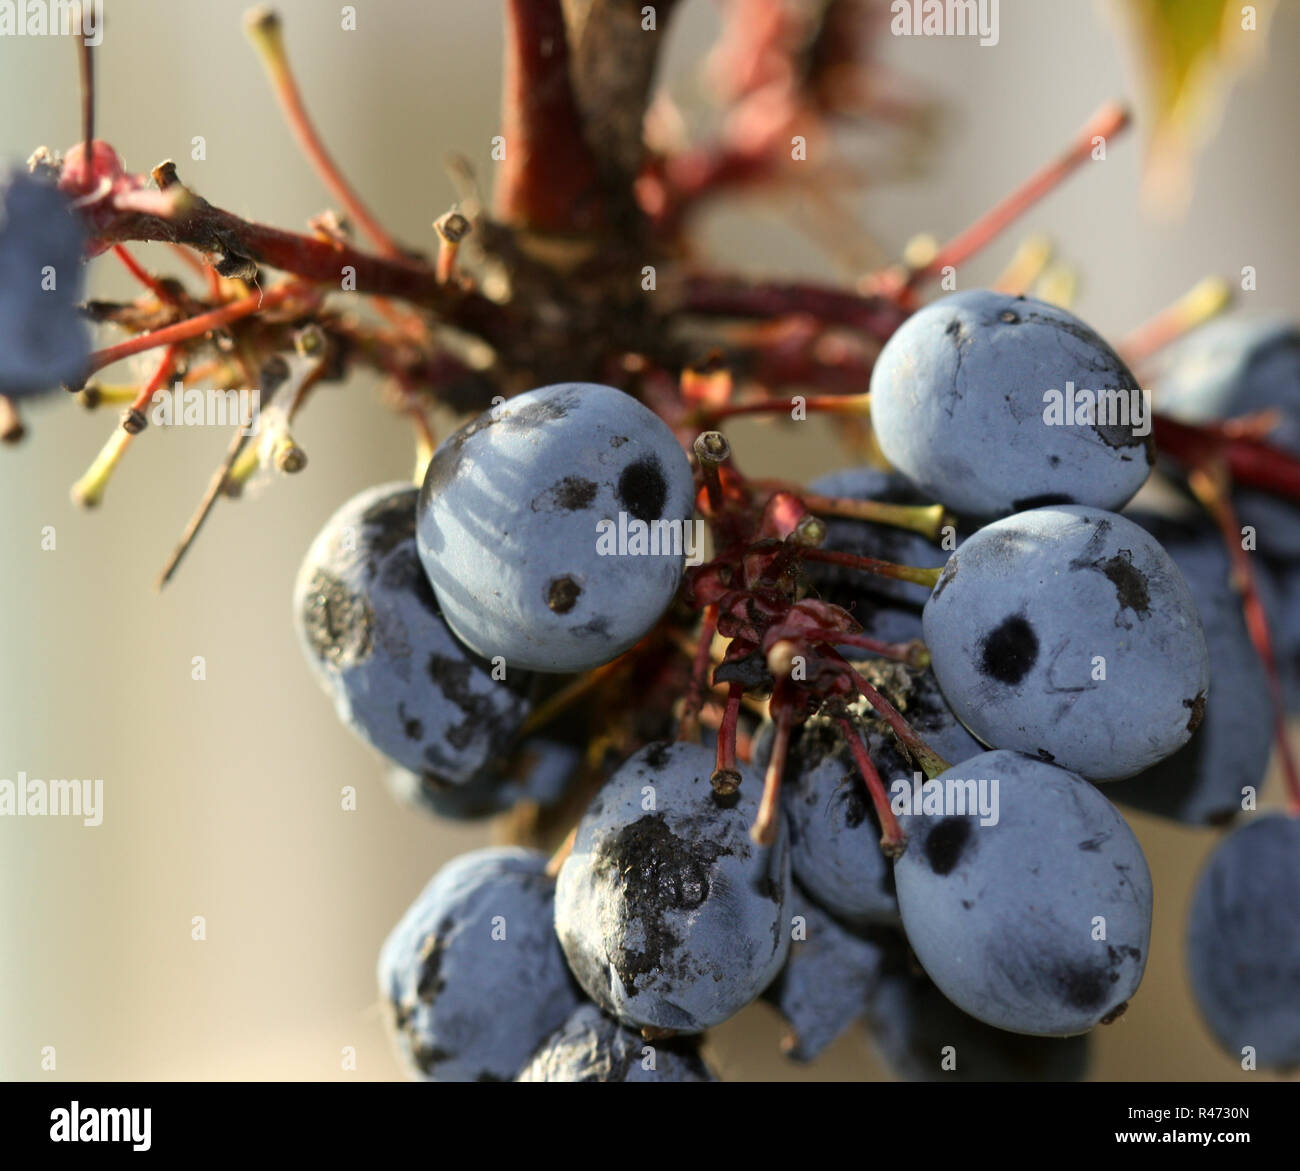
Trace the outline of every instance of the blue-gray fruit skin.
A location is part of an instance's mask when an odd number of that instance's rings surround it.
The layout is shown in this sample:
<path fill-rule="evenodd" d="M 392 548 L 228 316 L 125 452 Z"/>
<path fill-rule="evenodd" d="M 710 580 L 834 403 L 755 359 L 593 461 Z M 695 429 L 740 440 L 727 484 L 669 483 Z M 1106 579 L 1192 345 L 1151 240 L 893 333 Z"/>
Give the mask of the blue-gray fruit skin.
<path fill-rule="evenodd" d="M 820 904 L 845 922 L 860 926 L 899 923 L 892 868 L 879 846 L 881 831 L 869 793 L 837 724 L 815 717 L 806 722 L 788 752 L 781 793 L 782 807 L 789 830 L 792 874 Z M 879 766 L 881 757 L 879 741 L 871 759 Z M 886 785 L 893 779 L 882 775 Z M 768 749 L 770 736 L 762 747 Z"/>
<path fill-rule="evenodd" d="M 447 628 L 419 562 L 414 536 L 417 490 L 410 485 L 388 484 L 359 493 L 334 514 L 314 541 L 300 569 L 294 592 L 294 620 L 305 656 L 327 693 L 333 698 L 340 719 L 366 742 L 404 768 L 432 775 L 439 783 L 465 784 L 510 751 L 511 742 L 530 707 L 526 693 L 531 681 L 526 672 L 507 669 L 505 679 L 493 679 L 492 668 L 467 650 Z"/>
<path fill-rule="evenodd" d="M 714 1082 L 718 1080 L 700 1056 L 697 1044 L 690 1038 L 651 1042 L 602 1012 L 595 1005 L 587 1003 L 579 1006 L 569 1018 L 542 1046 L 515 1080 L 522 1082 L 600 1082 L 623 1083 L 663 1082 Z"/>
<path fill-rule="evenodd" d="M 728 799 L 716 797 L 710 783 L 715 756 L 697 744 L 658 742 L 633 755 L 608 779 L 579 824 L 572 850 L 559 873 L 556 901 L 556 931 L 574 974 L 592 1001 L 628 1025 L 695 1033 L 725 1021 L 757 997 L 775 977 L 788 953 L 789 852 L 784 824 L 771 848 L 756 845 L 748 835 L 758 809 L 762 779 L 746 768 L 738 794 Z"/>
<path fill-rule="evenodd" d="M 1029 1036 L 992 1027 L 961 1011 L 939 991 L 925 973 L 909 968 L 904 942 L 886 949 L 886 965 L 870 992 L 865 1016 L 869 1035 L 882 1057 L 899 1078 L 909 1081 L 997 1082 L 1082 1081 L 1088 1069 L 1088 1038 L 1086 1034 L 1065 1038 Z"/>
<path fill-rule="evenodd" d="M 962 1010 L 994 1027 L 1036 1035 L 1067 1036 L 1083 1032 L 1122 1009 L 1141 982 L 1148 950 L 1152 901 L 1150 874 L 1142 850 L 1127 824 L 1100 790 L 1074 774 L 1019 753 L 1000 751 L 981 754 L 941 774 L 937 782 L 998 779 L 997 823 L 983 825 L 978 817 L 958 814 L 913 814 L 899 819 L 909 838 L 904 855 L 895 862 L 896 885 L 904 930 L 917 959 L 942 993 Z M 1099 921 L 1104 922 L 1104 938 L 1097 938 Z"/>
<path fill-rule="evenodd" d="M 1133 776 L 1180 749 L 1201 722 L 1210 685 L 1208 650 L 1195 602 L 1179 570 L 1157 541 L 1131 520 L 1099 509 L 1079 506 L 1049 506 L 1017 514 L 979 529 L 950 557 L 924 610 L 924 630 L 935 676 L 952 710 L 979 740 L 993 747 L 1019 749 L 1099 782 Z"/>
<path fill-rule="evenodd" d="M 406 769 L 390 769 L 385 778 L 390 792 L 401 803 L 439 817 L 463 821 L 484 819 L 509 810 L 524 801 L 546 807 L 556 804 L 564 795 L 581 762 L 581 753 L 575 746 L 534 736 L 522 742 L 509 761 L 498 768 L 488 769 L 463 784 L 449 785 L 426 773 L 416 773 Z"/>
<path fill-rule="evenodd" d="M 1199 877 L 1189 907 L 1187 956 L 1191 987 L 1202 1016 L 1223 1049 L 1238 1059 L 1247 1046 L 1253 1047 L 1258 1067 L 1293 1071 L 1300 1063 L 1300 819 L 1281 813 L 1260 813 L 1216 845 Z"/>
<path fill-rule="evenodd" d="M 1279 412 L 1278 424 L 1268 433 L 1267 442 L 1300 457 L 1300 328 L 1294 321 L 1278 316 L 1244 317 L 1230 316 L 1208 323 L 1167 348 L 1158 358 L 1154 378 L 1160 412 L 1180 421 L 1199 424 L 1267 411 Z M 1258 549 L 1266 555 L 1289 559 L 1300 558 L 1300 513 L 1294 503 L 1258 490 L 1239 488 L 1233 493 L 1241 524 L 1255 527 Z"/>
<path fill-rule="evenodd" d="M 863 1014 L 864 1008 L 880 974 L 884 953 L 879 943 L 844 926 L 803 893 L 796 882 L 791 899 L 792 940 L 789 957 L 777 980 L 763 993 L 763 998 L 775 1006 L 791 1029 L 782 1046 L 787 1056 L 801 1063 L 814 1060 L 837 1039 Z M 800 936 L 795 938 L 793 922 L 800 919 Z"/>
<path fill-rule="evenodd" d="M 1158 539 L 1182 572 L 1200 613 L 1212 666 L 1213 698 L 1206 704 L 1205 717 L 1186 745 L 1164 760 L 1136 776 L 1107 786 L 1106 795 L 1114 801 L 1191 825 L 1223 825 L 1242 811 L 1243 790 L 1262 788 L 1272 749 L 1272 708 L 1266 672 L 1247 631 L 1239 596 L 1230 586 L 1230 562 L 1217 529 L 1208 519 L 1185 522 L 1144 512 L 1129 514 Z"/>
<path fill-rule="evenodd" d="M 513 1079 L 548 1035 L 561 1025 L 581 1001 L 553 934 L 554 883 L 545 873 L 546 857 L 539 852 L 514 848 L 487 848 L 462 855 L 441 868 L 383 943 L 377 967 L 381 1002 L 388 1008 L 395 1045 L 414 1076 L 433 1081 L 497 1081 Z"/>
<path fill-rule="evenodd" d="M 1124 423 L 1107 419 L 1095 425 L 1069 418 L 1064 425 L 1045 420 L 1047 391 L 1067 392 L 1067 381 L 1079 389 L 1122 392 L 1127 404 L 1140 385 L 1111 347 L 1084 323 L 1056 305 L 982 289 L 945 296 L 913 314 L 888 340 L 875 364 L 870 383 L 872 426 L 885 457 L 927 496 L 960 513 L 989 518 L 1053 502 L 1119 509 L 1138 491 L 1151 470 L 1155 450 L 1149 436 L 1137 435 L 1130 415 Z"/>
<path fill-rule="evenodd" d="M 0 393 L 15 399 L 55 389 L 61 384 L 79 385 L 86 372 L 90 332 L 77 307 L 84 297 L 84 229 L 68 198 L 49 183 L 21 172 L 13 172 L 3 196 L 4 207 L 0 220 Z M 47 269 L 52 270 L 55 285 L 46 288 Z"/>
<path fill-rule="evenodd" d="M 465 643 L 485 657 L 503 656 L 511 667 L 552 672 L 581 671 L 606 663 L 632 646 L 655 625 L 673 598 L 682 575 L 685 526 L 693 514 L 693 477 L 686 455 L 668 427 L 648 409 L 620 390 L 595 384 L 565 383 L 528 392 L 494 407 L 442 442 L 430 463 L 419 500 L 419 553 L 449 625 Z M 619 527 L 621 513 L 629 532 L 662 522 L 657 530 L 678 541 L 661 540 L 659 553 L 598 553 L 602 520 Z"/>

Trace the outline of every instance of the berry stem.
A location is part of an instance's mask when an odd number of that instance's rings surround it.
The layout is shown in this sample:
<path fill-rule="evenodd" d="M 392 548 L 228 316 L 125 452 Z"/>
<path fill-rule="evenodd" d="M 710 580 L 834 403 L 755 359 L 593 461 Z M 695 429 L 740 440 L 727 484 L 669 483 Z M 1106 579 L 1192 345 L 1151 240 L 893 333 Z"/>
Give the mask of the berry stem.
<path fill-rule="evenodd" d="M 738 682 L 731 682 L 721 725 L 718 732 L 715 769 L 711 777 L 711 784 L 715 791 L 722 795 L 728 795 L 736 791 L 741 782 L 741 775 L 736 765 L 737 747 L 737 732 L 739 713 L 745 686 Z"/>
<path fill-rule="evenodd" d="M 889 802 L 887 793 L 858 730 L 847 716 L 839 716 L 838 722 L 846 742 L 853 755 L 859 771 L 868 789 L 881 826 L 880 846 L 887 858 L 896 859 L 905 852 L 907 837 L 898 822 Z"/>
<path fill-rule="evenodd" d="M 211 331 L 239 319 L 284 302 L 293 294 L 305 291 L 305 286 L 295 281 L 287 281 L 268 291 L 254 293 L 224 306 L 157 330 L 135 336 L 124 341 L 94 352 L 90 355 L 87 374 L 93 373 L 123 359 L 163 345 L 171 345 L 200 337 Z"/>
<path fill-rule="evenodd" d="M 1063 153 L 1045 166 L 968 228 L 939 249 L 929 263 L 907 272 L 901 290 L 907 293 L 921 283 L 941 275 L 946 268 L 958 266 L 983 249 L 1007 227 L 1093 157 L 1094 138 L 1111 138 L 1126 129 L 1130 122 L 1130 110 L 1117 103 L 1108 103 L 1096 111 Z"/>
<path fill-rule="evenodd" d="M 279 15 L 265 6 L 251 9 L 245 19 L 245 30 L 261 60 L 287 123 L 318 176 L 349 217 L 354 220 L 382 254 L 390 258 L 401 257 L 401 250 L 375 218 L 344 177 L 323 143 L 305 108 L 284 44 L 282 24 Z"/>
<path fill-rule="evenodd" d="M 899 565 L 882 560 L 846 553 L 815 548 L 804 548 L 801 554 L 805 559 L 857 569 L 881 576 L 907 581 L 933 589 L 942 572 L 942 568 L 925 568 Z"/>
<path fill-rule="evenodd" d="M 177 298 L 156 278 L 144 269 L 124 245 L 118 244 L 113 247 L 114 253 L 135 279 L 151 291 L 162 304 L 177 304 Z"/>
<path fill-rule="evenodd" d="M 765 775 L 763 791 L 758 811 L 750 832 L 751 838 L 760 846 L 769 847 L 775 842 L 779 825 L 781 784 L 785 769 L 793 722 L 793 706 L 790 701 L 788 679 L 779 679 L 773 694 L 772 710 L 775 718 L 775 731 L 770 755 Z"/>
<path fill-rule="evenodd" d="M 708 672 L 712 662 L 712 645 L 716 634 L 719 612 L 717 604 L 710 604 L 704 608 L 699 636 L 694 655 L 690 680 L 683 706 L 678 735 L 679 740 L 697 741 L 699 736 L 700 714 L 704 699 Z"/>
<path fill-rule="evenodd" d="M 1233 483 L 1263 490 L 1287 499 L 1300 501 L 1300 459 L 1270 444 L 1221 426 L 1184 424 L 1154 412 L 1153 431 L 1159 451 L 1189 469 L 1220 457 L 1225 460 Z"/>
<path fill-rule="evenodd" d="M 1231 303 L 1231 289 L 1221 277 L 1206 277 L 1175 302 L 1135 329 L 1121 342 L 1119 349 L 1128 365 L 1135 366 L 1146 361 L 1166 346 L 1222 313 Z"/>
<path fill-rule="evenodd" d="M 894 707 L 848 662 L 830 644 L 821 644 L 820 650 L 836 663 L 861 694 L 881 716 L 929 778 L 936 776 L 949 769 L 950 764 L 928 747 Z"/>
<path fill-rule="evenodd" d="M 829 516 L 884 524 L 914 531 L 933 541 L 938 540 L 944 527 L 953 525 L 953 518 L 941 504 L 925 506 L 898 504 L 823 496 L 800 490 L 799 494 L 810 511 Z"/>
<path fill-rule="evenodd" d="M 1242 545 L 1240 524 L 1231 499 L 1231 477 L 1223 460 L 1215 460 L 1191 470 L 1188 478 L 1189 486 L 1218 526 L 1230 558 L 1235 586 L 1241 595 L 1243 612 L 1251 639 L 1265 667 L 1273 716 L 1275 742 L 1281 759 L 1291 811 L 1300 813 L 1300 773 L 1291 746 L 1286 723 L 1286 708 L 1266 614 L 1257 589 L 1255 569 L 1250 555 Z"/>

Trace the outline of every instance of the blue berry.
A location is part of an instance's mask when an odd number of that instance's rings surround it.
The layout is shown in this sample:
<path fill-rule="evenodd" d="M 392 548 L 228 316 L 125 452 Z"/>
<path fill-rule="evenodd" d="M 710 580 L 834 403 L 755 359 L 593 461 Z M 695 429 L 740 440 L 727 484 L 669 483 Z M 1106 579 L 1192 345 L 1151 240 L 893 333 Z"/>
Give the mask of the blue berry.
<path fill-rule="evenodd" d="M 344 724 L 397 764 L 446 784 L 464 784 L 505 755 L 530 706 L 526 692 L 532 682 L 526 672 L 506 670 L 504 679 L 493 677 L 493 668 L 465 649 L 444 623 L 417 556 L 414 530 L 417 490 L 408 485 L 388 484 L 359 493 L 334 514 L 313 543 L 300 569 L 294 593 L 294 616 L 304 653 Z"/>
<path fill-rule="evenodd" d="M 4 192 L 4 210 L 0 220 L 0 394 L 16 398 L 51 390 L 63 383 L 78 385 L 85 374 L 90 335 L 77 307 L 84 296 L 83 252 L 86 235 L 67 197 L 48 183 L 21 172 L 14 172 Z M 51 273 L 54 287 L 46 287 Z"/>
<path fill-rule="evenodd" d="M 443 442 L 431 461 L 419 500 L 419 553 L 449 625 L 468 646 L 487 657 L 503 656 L 512 668 L 557 672 L 585 670 L 611 660 L 641 639 L 657 622 L 678 590 L 694 497 L 691 466 L 669 428 L 649 410 L 624 392 L 596 384 L 568 383 L 536 389 L 494 407 Z M 632 543 L 638 532 L 655 545 Z"/>
<path fill-rule="evenodd" d="M 1023 1081 L 1071 1082 L 1084 1079 L 1088 1064 L 1088 1036 L 1084 1034 L 1066 1038 L 1032 1036 L 992 1027 L 961 1011 L 937 989 L 928 977 L 908 965 L 905 944 L 886 950 L 886 967 L 872 989 L 865 1018 L 873 1044 L 896 1074 L 907 1081 L 1000 1082 Z"/>
<path fill-rule="evenodd" d="M 1086 1031 L 1121 1010 L 1138 987 L 1146 964 L 1153 892 L 1146 862 L 1135 836 L 1101 791 L 1074 774 L 1019 753 L 998 751 L 976 755 L 935 779 L 942 790 L 949 783 L 997 780 L 996 823 L 953 812 L 912 814 L 900 819 L 910 841 L 894 867 L 903 928 L 919 961 L 941 992 L 962 1010 L 994 1027 L 1038 1035 L 1066 1036 Z"/>
<path fill-rule="evenodd" d="M 1106 795 L 1115 801 L 1190 824 L 1213 825 L 1228 821 L 1242 810 L 1243 789 L 1261 789 L 1271 755 L 1273 722 L 1267 676 L 1247 630 L 1239 598 L 1229 583 L 1230 561 L 1217 530 L 1208 519 L 1185 522 L 1148 513 L 1130 514 L 1158 539 L 1184 575 L 1200 615 L 1213 668 L 1213 698 L 1207 703 L 1205 717 L 1186 745 L 1142 773 L 1107 787 Z"/>
<path fill-rule="evenodd" d="M 1223 1048 L 1238 1058 L 1247 1046 L 1254 1048 L 1257 1066 L 1290 1070 L 1300 1066 L 1300 819 L 1280 813 L 1262 813 L 1232 832 L 1212 852 L 1197 882 L 1189 910 L 1187 955 L 1191 986 L 1201 1014 Z"/>
<path fill-rule="evenodd" d="M 950 558 L 924 611 L 924 629 L 936 679 L 953 711 L 979 740 L 994 747 L 1019 749 L 1099 782 L 1131 776 L 1167 757 L 1186 743 L 1202 719 L 1209 685 L 1208 653 L 1196 606 L 1179 570 L 1153 537 L 1125 517 L 1080 505 L 1038 508 L 990 524 L 969 537 Z"/>
<path fill-rule="evenodd" d="M 879 846 L 881 830 L 869 793 L 838 726 L 832 721 L 816 717 L 806 721 L 788 752 L 782 787 L 782 806 L 790 837 L 791 865 L 794 876 L 819 903 L 843 921 L 856 925 L 897 924 L 898 908 L 892 868 Z M 883 738 L 875 738 L 868 751 L 877 767 L 888 752 L 892 763 L 906 768 L 897 754 L 883 747 Z M 756 759 L 764 762 L 771 738 L 767 737 Z M 887 786 L 892 778 L 880 773 Z"/>
<path fill-rule="evenodd" d="M 581 761 L 581 751 L 568 744 L 536 737 L 522 742 L 509 761 L 498 770 L 490 769 L 459 785 L 447 784 L 428 774 L 397 768 L 387 771 L 386 780 L 390 792 L 402 803 L 440 817 L 456 820 L 472 820 L 490 817 L 509 810 L 521 802 L 531 802 L 543 807 L 554 805 L 562 799 Z"/>
<path fill-rule="evenodd" d="M 1156 400 L 1162 413 L 1187 423 L 1206 423 L 1271 410 L 1280 412 L 1279 424 L 1268 434 L 1268 442 L 1300 457 L 1300 327 L 1283 317 L 1221 317 L 1188 335 L 1161 353 L 1155 372 Z M 1243 488 L 1233 492 L 1240 523 L 1255 527 L 1258 549 L 1268 555 L 1290 559 L 1300 558 L 1300 513 L 1295 504 L 1258 490 Z"/>
<path fill-rule="evenodd" d="M 1136 433 L 1147 420 L 1134 376 L 1107 343 L 1072 314 L 1044 302 L 980 289 L 946 296 L 912 314 L 885 344 L 871 375 L 871 419 L 882 453 L 926 495 L 960 513 L 990 518 L 1048 503 L 1077 503 L 1115 510 L 1127 502 L 1147 479 L 1154 458 L 1150 438 Z M 1122 392 L 1126 413 L 1121 419 L 1076 413 L 1056 422 L 1048 412 L 1048 392 L 1069 393 L 1069 382 L 1078 390 Z"/>
<path fill-rule="evenodd" d="M 880 973 L 884 953 L 880 943 L 843 925 L 816 904 L 795 883 L 791 897 L 790 955 L 779 976 L 762 996 L 775 1006 L 790 1027 L 782 1047 L 787 1056 L 800 1062 L 813 1061 L 861 1016 Z"/>
<path fill-rule="evenodd" d="M 606 782 L 579 824 L 573 847 L 559 874 L 555 926 L 570 966 L 586 993 L 603 1009 L 629 1025 L 694 1033 L 723 1022 L 757 997 L 778 973 L 788 951 L 789 850 L 783 825 L 772 848 L 758 847 L 748 835 L 758 810 L 762 780 L 749 772 L 736 795 L 718 798 L 710 785 L 714 755 L 698 745 L 655 743 L 632 756 Z"/>
<path fill-rule="evenodd" d="M 649 1042 L 632 1030 L 602 1013 L 595 1005 L 586 1003 L 579 1006 L 568 1019 L 541 1047 L 516 1080 L 522 1082 L 712 1082 L 717 1080 L 702 1059 L 695 1039 L 681 1038 L 673 1040 Z"/>
<path fill-rule="evenodd" d="M 388 1007 L 398 1050 L 416 1075 L 434 1081 L 511 1080 L 548 1035 L 564 1022 L 580 1001 L 553 932 L 554 883 L 545 873 L 546 857 L 538 852 L 512 848 L 492 848 L 467 853 L 441 868 L 383 943 L 377 968 L 381 1001 Z"/>

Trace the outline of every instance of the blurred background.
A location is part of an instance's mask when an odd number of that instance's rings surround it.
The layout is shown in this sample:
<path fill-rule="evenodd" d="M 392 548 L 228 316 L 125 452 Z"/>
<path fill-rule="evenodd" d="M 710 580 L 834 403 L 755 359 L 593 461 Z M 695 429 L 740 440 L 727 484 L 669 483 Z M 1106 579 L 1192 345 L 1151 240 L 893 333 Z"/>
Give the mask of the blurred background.
<path fill-rule="evenodd" d="M 382 786 L 382 764 L 340 725 L 303 664 L 288 616 L 291 582 L 312 535 L 341 502 L 365 486 L 408 476 L 413 456 L 407 425 L 382 409 L 370 382 L 324 387 L 294 429 L 311 465 L 251 500 L 220 505 L 175 582 L 159 597 L 150 585 L 225 450 L 224 430 L 153 428 L 131 449 L 98 512 L 79 513 L 67 493 L 115 425 L 112 413 L 88 414 L 56 396 L 26 411 L 29 438 L 0 457 L 0 777 L 103 777 L 105 814 L 97 829 L 70 818 L 0 819 L 0 1079 L 387 1078 L 399 1076 L 376 1005 L 374 959 L 388 929 L 443 860 L 490 840 L 491 828 L 442 825 L 395 805 Z M 1182 221 L 1154 221 L 1139 213 L 1140 129 L 1028 215 L 1015 231 L 962 273 L 965 288 L 996 276 L 1023 234 L 1046 231 L 1081 274 L 1076 312 L 1114 340 L 1207 275 L 1258 267 L 1258 291 L 1242 295 L 1248 307 L 1297 312 L 1299 154 L 1293 148 L 1300 98 L 1300 5 L 1286 3 L 1273 20 L 1265 59 L 1230 95 L 1219 134 L 1198 161 L 1195 189 Z M 431 250 L 431 221 L 455 199 L 442 159 L 453 148 L 469 156 L 488 187 L 500 88 L 501 5 L 440 0 L 362 0 L 354 31 L 342 31 L 338 5 L 288 0 L 279 5 L 305 98 L 336 159 L 397 238 Z M 939 135 L 920 174 L 883 180 L 854 201 L 859 220 L 886 257 L 921 230 L 951 236 L 1062 147 L 1100 102 L 1134 94 L 1134 79 L 1115 32 L 1112 10 L 1066 0 L 1003 0 L 997 47 L 955 38 L 882 38 L 882 60 L 943 106 Z M 295 230 L 330 203 L 285 129 L 241 28 L 242 0 L 107 0 L 107 31 L 97 55 L 98 130 L 137 172 L 174 157 L 184 180 L 217 206 Z M 1106 1079 L 1220 1079 L 1249 1076 L 1213 1046 L 1190 1004 L 1180 954 L 1190 882 L 1213 837 L 1132 815 L 1158 886 L 1148 978 L 1124 1018 L 1095 1034 L 1094 1077 Z M 63 150 L 80 137 L 74 46 L 58 38 L 0 37 L 0 160 L 20 163 L 40 144 Z M 887 1078 L 858 1030 L 811 1067 L 796 1067 L 779 1056 L 777 1016 L 759 1004 L 714 1033 L 711 1054 L 726 1079 Z M 755 202 L 707 217 L 702 251 L 721 268 L 833 277 L 838 270 L 779 214 Z M 829 433 L 810 423 L 795 436 L 754 424 L 734 433 L 741 465 L 798 480 L 845 462 Z M 688 112 L 700 103 L 699 63 L 718 21 L 710 0 L 689 0 L 673 23 L 661 76 Z M 134 293 L 111 259 L 91 265 L 91 296 Z M 158 270 L 176 270 L 167 251 L 141 245 L 135 253 Z M 356 786 L 356 811 L 342 809 L 343 787 Z M 204 917 L 206 940 L 192 939 L 194 917 Z M 195 656 L 205 660 L 206 679 L 191 678 Z"/>

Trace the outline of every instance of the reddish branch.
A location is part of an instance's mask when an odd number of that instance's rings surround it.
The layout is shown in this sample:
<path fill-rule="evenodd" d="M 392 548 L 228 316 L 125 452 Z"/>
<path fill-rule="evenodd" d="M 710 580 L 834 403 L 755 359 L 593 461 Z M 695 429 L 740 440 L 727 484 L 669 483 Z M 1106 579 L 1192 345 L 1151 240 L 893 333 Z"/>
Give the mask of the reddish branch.
<path fill-rule="evenodd" d="M 496 211 L 502 220 L 515 226 L 546 232 L 590 232 L 603 222 L 596 163 L 588 146 L 569 71 L 570 53 L 561 0 L 507 0 L 503 100 L 502 104 L 504 152 L 496 184 Z"/>

